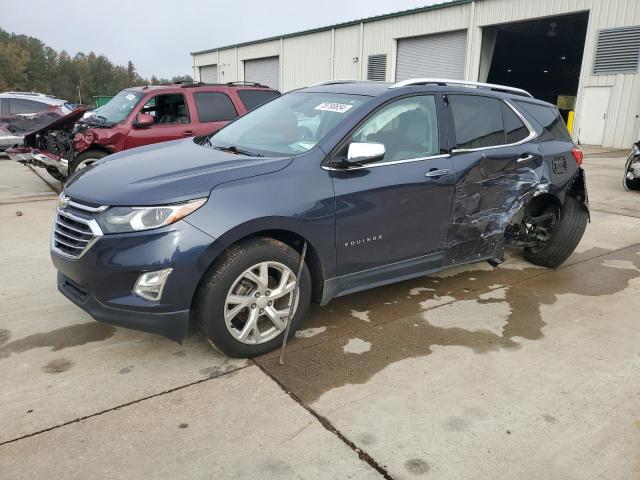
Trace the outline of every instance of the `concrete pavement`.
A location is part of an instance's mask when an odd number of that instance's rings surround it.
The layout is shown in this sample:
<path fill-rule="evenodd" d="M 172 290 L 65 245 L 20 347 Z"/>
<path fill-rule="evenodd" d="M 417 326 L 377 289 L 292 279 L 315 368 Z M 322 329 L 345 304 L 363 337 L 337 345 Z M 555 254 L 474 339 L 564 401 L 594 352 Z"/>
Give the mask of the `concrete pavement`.
<path fill-rule="evenodd" d="M 640 194 L 621 191 L 623 157 L 596 150 L 585 158 L 593 219 L 580 246 L 567 264 L 558 270 L 539 269 L 525 262 L 515 250 L 498 270 L 482 263 L 337 299 L 324 308 L 314 307 L 295 339 L 289 344 L 286 367 L 278 367 L 274 353 L 251 361 L 230 360 L 215 353 L 197 331 L 183 346 L 154 336 L 98 324 L 56 292 L 54 272 L 48 257 L 49 228 L 55 205 L 53 192 L 27 168 L 0 160 L 4 189 L 0 188 L 0 220 L 3 232 L 0 253 L 0 362 L 0 478 L 499 478 L 628 479 L 640 477 L 640 332 L 636 326 L 640 302 Z"/>

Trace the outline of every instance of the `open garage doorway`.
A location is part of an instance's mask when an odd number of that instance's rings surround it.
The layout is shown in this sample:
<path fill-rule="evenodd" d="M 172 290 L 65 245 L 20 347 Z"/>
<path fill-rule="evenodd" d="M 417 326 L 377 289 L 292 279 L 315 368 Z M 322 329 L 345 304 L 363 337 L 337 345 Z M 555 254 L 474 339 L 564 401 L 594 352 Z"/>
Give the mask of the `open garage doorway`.
<path fill-rule="evenodd" d="M 558 105 L 566 121 L 570 110 L 574 110 L 580 73 L 588 20 L 588 11 L 569 15 L 548 17 L 532 20 L 486 27 L 483 30 L 482 49 L 479 76 L 480 81 L 519 87 L 531 92 L 535 97 Z"/>

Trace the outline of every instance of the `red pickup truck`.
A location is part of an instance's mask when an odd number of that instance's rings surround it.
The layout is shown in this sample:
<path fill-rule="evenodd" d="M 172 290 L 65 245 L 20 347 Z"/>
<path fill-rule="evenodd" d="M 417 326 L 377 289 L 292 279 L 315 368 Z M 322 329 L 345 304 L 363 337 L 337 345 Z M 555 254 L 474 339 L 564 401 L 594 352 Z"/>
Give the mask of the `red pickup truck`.
<path fill-rule="evenodd" d="M 131 148 L 181 138 L 208 134 L 216 131 L 232 120 L 252 109 L 280 95 L 278 91 L 253 83 L 205 84 L 196 82 L 169 85 L 134 87 L 123 90 L 103 106 L 89 112 L 78 109 L 46 126 L 25 135 L 23 146 L 6 150 L 11 158 L 22 163 L 44 167 L 54 178 L 63 181 L 72 173 L 110 154 Z"/>

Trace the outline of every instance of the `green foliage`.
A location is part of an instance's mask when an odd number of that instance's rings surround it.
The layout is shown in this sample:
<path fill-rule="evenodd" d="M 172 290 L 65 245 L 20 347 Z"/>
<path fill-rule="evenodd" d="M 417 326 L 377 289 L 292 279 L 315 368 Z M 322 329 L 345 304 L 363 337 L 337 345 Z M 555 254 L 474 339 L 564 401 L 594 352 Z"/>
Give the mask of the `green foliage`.
<path fill-rule="evenodd" d="M 125 87 L 150 84 L 160 84 L 183 80 L 191 80 L 191 76 L 177 76 L 170 79 L 160 79 L 154 76 L 149 80 L 142 78 L 137 72 L 131 60 L 126 66 L 114 65 L 107 57 L 90 52 L 86 54 L 80 52 L 72 57 L 64 50 L 59 52 L 47 46 L 40 40 L 29 36 L 12 34 L 0 29 L 0 91 L 14 90 L 19 91 L 34 91 L 53 95 L 72 102 L 91 104 L 95 95 L 114 95 Z"/>

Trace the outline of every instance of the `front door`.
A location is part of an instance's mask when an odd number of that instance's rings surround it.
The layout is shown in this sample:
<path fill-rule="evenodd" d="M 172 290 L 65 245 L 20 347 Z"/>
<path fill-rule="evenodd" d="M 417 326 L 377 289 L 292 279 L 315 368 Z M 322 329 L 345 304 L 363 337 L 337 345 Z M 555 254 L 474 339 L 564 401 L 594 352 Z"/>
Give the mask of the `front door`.
<path fill-rule="evenodd" d="M 369 142 L 385 144 L 385 157 L 378 162 L 353 169 L 332 171 L 336 202 L 336 235 L 338 274 L 344 275 L 422 257 L 445 249 L 453 188 L 453 171 L 452 162 L 448 155 L 440 155 L 440 143 L 438 121 L 441 100 L 432 95 L 420 95 L 402 98 L 382 107 L 358 128 L 337 155 L 344 155 L 350 142 Z M 404 267 L 398 266 L 398 275 Z"/>
<path fill-rule="evenodd" d="M 146 127 L 135 127 L 135 117 L 132 126 L 125 140 L 125 149 L 182 138 L 193 135 L 192 119 L 183 93 L 172 93 L 170 94 L 159 94 L 147 100 L 144 106 L 136 113 L 146 113 L 154 117 L 154 124 Z"/>
<path fill-rule="evenodd" d="M 583 91 L 583 98 L 581 103 L 580 124 L 578 132 L 578 139 L 579 143 L 590 145 L 603 145 L 604 133 L 611 91 L 611 87 L 585 87 Z"/>

